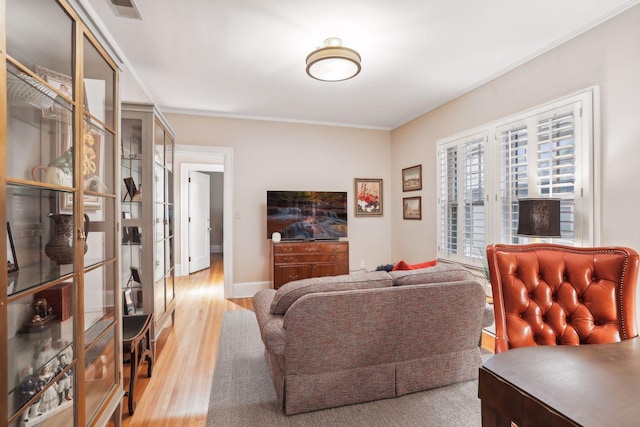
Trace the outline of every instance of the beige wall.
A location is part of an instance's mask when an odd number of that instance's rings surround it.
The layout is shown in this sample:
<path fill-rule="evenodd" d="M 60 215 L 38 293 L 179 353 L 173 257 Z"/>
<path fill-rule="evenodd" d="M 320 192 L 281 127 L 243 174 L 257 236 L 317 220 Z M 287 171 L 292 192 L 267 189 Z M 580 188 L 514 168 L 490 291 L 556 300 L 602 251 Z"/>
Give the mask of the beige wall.
<path fill-rule="evenodd" d="M 405 259 L 416 262 L 436 256 L 436 141 L 463 131 L 536 106 L 595 85 L 599 86 L 601 98 L 601 150 L 595 154 L 601 161 L 601 195 L 595 199 L 601 213 L 600 243 L 606 245 L 625 245 L 640 250 L 640 229 L 637 218 L 640 205 L 640 80 L 640 5 L 577 37 L 494 80 L 392 131 L 392 189 L 400 188 L 401 169 L 422 163 L 424 176 L 422 192 L 404 193 L 404 196 L 423 195 L 423 221 L 402 221 L 400 206 L 403 193 L 397 191 L 392 193 L 392 256 L 396 259 Z"/>
<path fill-rule="evenodd" d="M 367 269 L 374 269 L 377 265 L 390 262 L 391 218 L 389 213 L 377 218 L 354 218 L 353 213 L 353 194 L 354 178 L 383 178 L 385 195 L 390 191 L 390 132 L 384 131 L 313 125 L 210 117 L 176 114 L 165 114 L 175 133 L 177 144 L 228 147 L 233 149 L 233 271 L 234 284 L 270 281 L 270 242 L 266 235 L 266 193 L 267 189 L 325 191 L 348 191 L 348 226 L 350 249 L 350 269 L 359 269 L 361 259 L 365 261 Z M 177 244 L 176 260 L 182 258 Z M 176 177 L 180 176 L 179 163 L 176 167 Z M 178 188 L 175 195 L 177 201 L 181 198 Z M 177 242 L 182 238 L 176 232 Z"/>

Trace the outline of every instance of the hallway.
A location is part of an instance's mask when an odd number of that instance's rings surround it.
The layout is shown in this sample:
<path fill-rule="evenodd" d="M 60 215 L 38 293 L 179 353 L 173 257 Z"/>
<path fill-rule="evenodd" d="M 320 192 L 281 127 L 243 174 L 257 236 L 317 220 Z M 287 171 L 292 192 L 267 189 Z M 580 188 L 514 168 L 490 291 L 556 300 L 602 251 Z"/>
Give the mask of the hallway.
<path fill-rule="evenodd" d="M 217 349 L 223 313 L 230 310 L 253 309 L 251 298 L 225 300 L 223 296 L 223 261 L 222 254 L 211 254 L 212 258 L 211 267 L 186 277 L 176 277 L 176 305 L 175 324 L 166 326 L 157 343 L 157 353 L 152 378 L 147 378 L 144 366 L 139 370 L 135 396 L 137 406 L 134 415 L 130 417 L 126 409 L 127 397 L 123 401 L 123 426 L 147 426 L 160 427 L 191 426 L 205 426 L 206 420 L 210 388 L 217 355 Z M 129 367 L 124 365 L 125 384 L 128 384 Z"/>

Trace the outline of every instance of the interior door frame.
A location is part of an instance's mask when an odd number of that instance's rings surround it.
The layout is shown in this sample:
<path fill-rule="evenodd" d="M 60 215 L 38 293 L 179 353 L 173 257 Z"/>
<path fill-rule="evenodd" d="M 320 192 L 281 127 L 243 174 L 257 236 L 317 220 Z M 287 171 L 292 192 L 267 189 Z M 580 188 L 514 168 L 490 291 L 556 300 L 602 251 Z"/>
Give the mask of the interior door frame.
<path fill-rule="evenodd" d="M 229 147 L 197 146 L 176 144 L 175 148 L 176 160 L 183 156 L 196 155 L 198 159 L 207 163 L 193 163 L 187 162 L 179 163 L 180 173 L 179 181 L 180 191 L 180 224 L 181 236 L 180 240 L 181 253 L 180 257 L 181 263 L 180 276 L 188 276 L 188 177 L 189 171 L 212 172 L 223 172 L 223 242 L 224 292 L 224 298 L 231 298 L 233 294 L 233 209 L 232 201 L 233 187 L 233 149 Z"/>

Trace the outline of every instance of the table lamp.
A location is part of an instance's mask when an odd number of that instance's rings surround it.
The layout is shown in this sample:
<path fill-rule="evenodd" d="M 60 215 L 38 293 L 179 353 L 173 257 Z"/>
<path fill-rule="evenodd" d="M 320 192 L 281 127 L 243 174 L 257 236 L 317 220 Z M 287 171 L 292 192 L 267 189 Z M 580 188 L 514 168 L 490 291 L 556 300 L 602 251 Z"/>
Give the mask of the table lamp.
<path fill-rule="evenodd" d="M 557 198 L 524 198 L 518 200 L 519 210 L 517 235 L 527 237 L 561 237 L 560 224 L 560 205 L 561 199 Z"/>

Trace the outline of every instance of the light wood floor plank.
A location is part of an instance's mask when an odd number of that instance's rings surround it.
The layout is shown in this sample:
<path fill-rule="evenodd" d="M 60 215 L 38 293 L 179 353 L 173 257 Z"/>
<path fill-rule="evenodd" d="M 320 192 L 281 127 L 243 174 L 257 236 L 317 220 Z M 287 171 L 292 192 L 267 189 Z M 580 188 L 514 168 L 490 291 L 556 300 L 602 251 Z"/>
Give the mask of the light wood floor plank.
<path fill-rule="evenodd" d="M 251 299 L 224 300 L 223 295 L 223 264 L 221 255 L 212 255 L 212 267 L 186 277 L 176 278 L 176 312 L 174 325 L 169 325 L 161 334 L 157 343 L 157 359 L 153 369 L 152 378 L 146 378 L 146 365 L 141 366 L 136 386 L 135 397 L 137 405 L 133 416 L 128 416 L 126 397 L 123 402 L 123 427 L 129 427 L 194 427 L 205 426 L 211 383 L 217 357 L 217 350 L 223 313 L 230 310 L 254 310 Z M 128 384 L 128 365 L 125 365 L 125 384 Z"/>

